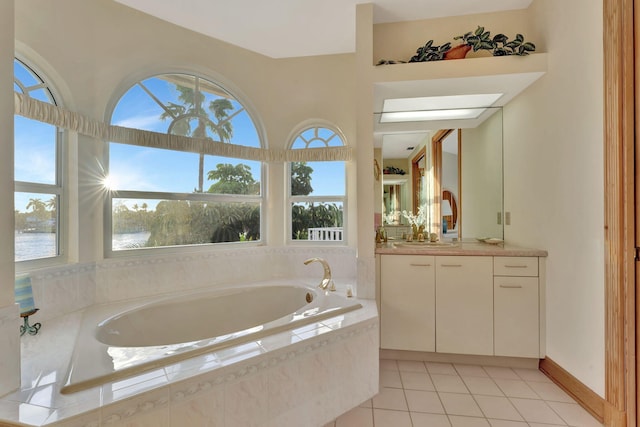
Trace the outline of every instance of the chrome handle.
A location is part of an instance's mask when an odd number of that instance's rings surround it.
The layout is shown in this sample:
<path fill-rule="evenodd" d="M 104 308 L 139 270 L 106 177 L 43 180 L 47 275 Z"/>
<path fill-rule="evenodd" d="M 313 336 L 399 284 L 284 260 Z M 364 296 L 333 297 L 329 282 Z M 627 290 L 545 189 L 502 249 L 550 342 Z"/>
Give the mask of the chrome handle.
<path fill-rule="evenodd" d="M 442 267 L 462 267 L 462 264 L 441 264 Z"/>
<path fill-rule="evenodd" d="M 525 265 L 505 265 L 505 268 L 526 268 L 529 266 Z"/>
<path fill-rule="evenodd" d="M 500 289 L 501 288 L 511 289 L 522 288 L 522 285 L 500 285 Z"/>
<path fill-rule="evenodd" d="M 414 263 L 410 263 L 410 266 L 425 267 L 429 267 L 432 265 L 430 264 L 426 264 Z"/>

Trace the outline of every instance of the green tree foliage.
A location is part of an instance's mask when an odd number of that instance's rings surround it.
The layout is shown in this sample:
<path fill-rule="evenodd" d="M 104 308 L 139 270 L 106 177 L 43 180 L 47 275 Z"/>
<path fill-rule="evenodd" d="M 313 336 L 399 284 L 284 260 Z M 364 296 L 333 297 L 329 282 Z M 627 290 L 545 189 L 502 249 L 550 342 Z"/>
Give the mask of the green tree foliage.
<path fill-rule="evenodd" d="M 166 110 L 159 116 L 163 120 L 173 120 L 170 129 L 170 133 L 178 135 L 214 140 L 206 134 L 208 129 L 218 137 L 220 142 L 229 142 L 233 134 L 233 128 L 230 120 L 229 114 L 234 108 L 230 100 L 225 98 L 216 99 L 209 102 L 208 111 L 204 107 L 205 98 L 203 93 L 192 88 L 179 85 L 174 85 L 179 94 L 178 98 L 181 102 L 180 104 L 171 102 L 166 106 Z M 199 169 L 198 186 L 196 191 L 203 192 L 204 170 L 204 153 L 199 154 Z"/>
<path fill-rule="evenodd" d="M 56 198 L 55 196 L 50 200 L 45 202 L 39 198 L 31 198 L 25 208 L 27 212 L 20 212 L 20 210 L 15 210 L 15 230 L 22 232 L 56 232 Z"/>
<path fill-rule="evenodd" d="M 293 162 L 291 165 L 291 195 L 309 195 L 313 190 L 311 183 L 311 176 L 313 169 L 304 162 Z"/>
<path fill-rule="evenodd" d="M 312 202 L 307 205 L 301 204 L 295 204 L 292 208 L 292 239 L 308 239 L 308 228 L 343 227 L 343 211 L 341 207 L 334 203 L 314 203 Z"/>
<path fill-rule="evenodd" d="M 210 193 L 227 194 L 260 195 L 260 183 L 254 180 L 250 167 L 244 164 L 239 164 L 235 166 L 229 164 L 218 164 L 216 169 L 208 172 L 208 179 L 217 181 L 211 185 L 208 191 Z"/>
<path fill-rule="evenodd" d="M 124 203 L 120 201 L 113 208 L 112 222 L 113 232 L 117 234 L 124 233 L 133 233 L 147 231 L 155 213 L 154 211 L 148 211 L 148 206 L 145 202 L 140 206 L 134 204 L 131 209 Z"/>
<path fill-rule="evenodd" d="M 31 198 L 28 203 L 26 207 L 27 210 L 31 209 L 33 215 L 39 220 L 44 220 L 51 216 L 47 209 L 47 204 L 38 198 Z"/>

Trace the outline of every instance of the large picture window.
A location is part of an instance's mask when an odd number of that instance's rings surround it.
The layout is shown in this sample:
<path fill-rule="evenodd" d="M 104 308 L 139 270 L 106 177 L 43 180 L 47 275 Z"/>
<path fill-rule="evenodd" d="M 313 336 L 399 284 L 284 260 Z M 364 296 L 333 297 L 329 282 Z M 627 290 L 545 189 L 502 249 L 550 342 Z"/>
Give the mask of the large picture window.
<path fill-rule="evenodd" d="M 60 130 L 55 126 L 16 115 L 14 119 L 14 169 L 15 189 L 14 198 L 15 220 L 15 262 L 25 262 L 54 258 L 62 255 L 61 233 L 62 187 Z M 48 83 L 25 62 L 14 59 L 14 91 L 31 98 L 44 102 L 56 105 L 56 100 Z"/>
<path fill-rule="evenodd" d="M 261 239 L 262 175 L 262 162 L 190 152 L 178 146 L 156 148 L 111 142 L 109 146 L 109 172 L 105 185 L 109 190 L 109 216 L 111 220 L 107 233 L 108 251 L 188 245 L 257 241 Z M 112 125 L 202 139 L 214 144 L 230 144 L 261 148 L 261 142 L 253 121 L 244 106 L 228 92 L 213 82 L 194 76 L 183 74 L 164 74 L 141 81 L 130 88 L 118 101 L 111 118 Z"/>
<path fill-rule="evenodd" d="M 339 243 L 345 242 L 344 225 L 346 198 L 345 161 L 311 161 L 309 162 L 293 162 L 289 163 L 290 187 L 289 196 L 291 241 L 305 241 Z M 310 127 L 305 129 L 296 136 L 291 145 L 292 149 L 305 149 L 335 147 L 344 146 L 344 142 L 340 135 L 335 131 L 326 127 Z"/>

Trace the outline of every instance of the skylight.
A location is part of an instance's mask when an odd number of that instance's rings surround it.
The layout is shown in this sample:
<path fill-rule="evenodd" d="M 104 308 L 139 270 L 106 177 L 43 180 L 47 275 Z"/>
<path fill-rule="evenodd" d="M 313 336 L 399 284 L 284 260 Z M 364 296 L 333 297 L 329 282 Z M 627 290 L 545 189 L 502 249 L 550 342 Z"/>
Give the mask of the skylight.
<path fill-rule="evenodd" d="M 431 97 L 399 98 L 384 100 L 382 113 L 380 117 L 380 123 L 418 121 L 474 119 L 480 116 L 487 108 L 492 106 L 503 94 L 498 93 L 496 94 L 482 94 L 443 96 Z"/>

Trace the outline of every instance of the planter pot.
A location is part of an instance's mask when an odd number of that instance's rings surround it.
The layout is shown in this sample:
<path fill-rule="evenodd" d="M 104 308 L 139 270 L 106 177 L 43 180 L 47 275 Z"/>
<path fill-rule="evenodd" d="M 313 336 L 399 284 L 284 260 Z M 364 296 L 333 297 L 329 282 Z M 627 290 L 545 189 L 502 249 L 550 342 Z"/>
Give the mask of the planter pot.
<path fill-rule="evenodd" d="M 471 50 L 471 46 L 465 44 L 461 44 L 450 49 L 445 53 L 444 58 L 445 60 L 454 59 L 462 59 L 466 57 L 467 53 Z"/>

